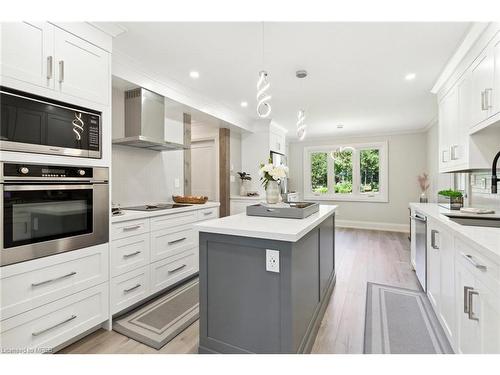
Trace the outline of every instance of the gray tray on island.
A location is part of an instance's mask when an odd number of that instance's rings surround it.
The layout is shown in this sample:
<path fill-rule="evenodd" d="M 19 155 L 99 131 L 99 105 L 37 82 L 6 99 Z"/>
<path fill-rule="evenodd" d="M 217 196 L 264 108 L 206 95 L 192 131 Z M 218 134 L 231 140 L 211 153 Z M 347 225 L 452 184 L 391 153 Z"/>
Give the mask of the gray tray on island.
<path fill-rule="evenodd" d="M 319 211 L 319 203 L 303 202 L 290 202 L 292 203 L 272 205 L 261 204 L 251 205 L 246 207 L 246 214 L 249 216 L 254 216 L 271 217 L 280 218 L 303 219 Z"/>

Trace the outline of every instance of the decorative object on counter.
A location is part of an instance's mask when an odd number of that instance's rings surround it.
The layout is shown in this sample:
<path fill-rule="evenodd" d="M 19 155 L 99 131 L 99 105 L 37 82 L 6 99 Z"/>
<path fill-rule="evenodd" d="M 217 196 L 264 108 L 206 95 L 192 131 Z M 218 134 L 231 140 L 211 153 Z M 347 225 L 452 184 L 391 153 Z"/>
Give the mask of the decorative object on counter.
<path fill-rule="evenodd" d="M 420 175 L 417 178 L 421 192 L 420 197 L 420 203 L 428 203 L 427 192 L 430 186 L 428 174 L 424 172 Z"/>
<path fill-rule="evenodd" d="M 247 190 L 246 196 L 249 197 L 259 197 L 259 193 L 256 191 L 248 192 Z"/>
<path fill-rule="evenodd" d="M 279 185 L 280 180 L 286 178 L 288 174 L 288 167 L 281 165 L 275 167 L 272 163 L 270 159 L 268 164 L 260 164 L 260 168 L 259 173 L 261 176 L 260 180 L 266 191 L 266 202 L 271 204 L 279 202 L 281 197 Z"/>
<path fill-rule="evenodd" d="M 293 202 L 289 203 L 267 204 L 263 203 L 247 206 L 246 211 L 248 216 L 253 216 L 274 217 L 296 219 L 303 219 L 319 211 L 319 203 L 303 202 Z"/>
<path fill-rule="evenodd" d="M 250 181 L 252 180 L 251 175 L 245 172 L 237 172 L 238 176 L 239 175 L 241 183 L 240 188 L 240 196 L 247 196 L 247 190 L 245 185 L 246 181 Z"/>
<path fill-rule="evenodd" d="M 463 206 L 463 196 L 462 192 L 449 189 L 450 190 L 443 190 L 438 192 L 438 204 L 442 207 L 452 210 L 460 210 Z"/>
<path fill-rule="evenodd" d="M 209 197 L 205 196 L 172 196 L 172 198 L 175 203 L 186 204 L 203 204 L 207 202 Z"/>

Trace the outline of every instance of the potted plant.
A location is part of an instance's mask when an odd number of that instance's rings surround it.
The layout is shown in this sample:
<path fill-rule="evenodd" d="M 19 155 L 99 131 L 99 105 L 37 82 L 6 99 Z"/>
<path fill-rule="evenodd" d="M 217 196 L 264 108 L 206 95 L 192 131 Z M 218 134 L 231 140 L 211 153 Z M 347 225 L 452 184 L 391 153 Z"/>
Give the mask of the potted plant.
<path fill-rule="evenodd" d="M 270 159 L 269 162 L 266 164 L 261 163 L 259 173 L 261 177 L 260 179 L 266 191 L 266 202 L 270 204 L 274 204 L 279 202 L 280 198 L 280 193 L 279 182 L 283 179 L 287 177 L 288 173 L 288 168 L 282 165 L 278 166 L 274 166 Z"/>
<path fill-rule="evenodd" d="M 430 186 L 429 182 L 428 181 L 428 174 L 424 172 L 424 173 L 418 176 L 417 178 L 421 192 L 420 199 L 420 203 L 427 203 L 428 199 L 426 193 Z"/>
<path fill-rule="evenodd" d="M 252 180 L 251 175 L 245 172 L 237 172 L 237 173 L 239 176 L 241 182 L 240 189 L 240 196 L 247 196 L 247 192 L 245 184 L 246 181 L 250 181 Z"/>
<path fill-rule="evenodd" d="M 463 196 L 462 192 L 454 190 L 449 189 L 447 190 L 443 190 L 438 192 L 438 204 L 442 207 L 452 210 L 460 210 L 463 206 Z"/>

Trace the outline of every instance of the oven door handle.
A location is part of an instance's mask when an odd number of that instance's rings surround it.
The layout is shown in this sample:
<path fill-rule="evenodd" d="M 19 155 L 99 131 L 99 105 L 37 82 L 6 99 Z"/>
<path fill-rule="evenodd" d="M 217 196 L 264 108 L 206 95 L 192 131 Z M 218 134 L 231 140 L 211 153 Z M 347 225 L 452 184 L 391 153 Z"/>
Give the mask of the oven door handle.
<path fill-rule="evenodd" d="M 73 185 L 69 184 L 59 185 L 43 184 L 45 185 L 29 185 L 18 184 L 14 185 L 4 185 L 4 191 L 28 191 L 51 190 L 91 190 L 94 188 L 92 184 L 81 185 L 77 184 Z"/>

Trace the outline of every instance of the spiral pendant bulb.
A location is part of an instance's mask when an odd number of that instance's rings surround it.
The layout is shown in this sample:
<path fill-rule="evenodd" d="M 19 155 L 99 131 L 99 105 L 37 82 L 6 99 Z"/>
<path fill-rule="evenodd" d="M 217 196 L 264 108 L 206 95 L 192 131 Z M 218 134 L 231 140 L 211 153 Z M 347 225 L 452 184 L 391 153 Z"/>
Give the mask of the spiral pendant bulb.
<path fill-rule="evenodd" d="M 303 110 L 299 110 L 298 113 L 296 126 L 297 124 L 297 135 L 300 141 L 301 141 L 305 138 L 306 134 L 306 130 L 305 117 L 305 111 Z"/>
<path fill-rule="evenodd" d="M 259 74 L 259 78 L 257 84 L 257 93 L 256 97 L 257 101 L 257 113 L 260 118 L 266 118 L 270 115 L 271 111 L 271 106 L 268 101 L 272 98 L 267 92 L 270 88 L 270 84 L 268 81 L 268 77 L 267 72 L 261 71 Z"/>

